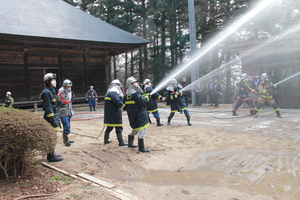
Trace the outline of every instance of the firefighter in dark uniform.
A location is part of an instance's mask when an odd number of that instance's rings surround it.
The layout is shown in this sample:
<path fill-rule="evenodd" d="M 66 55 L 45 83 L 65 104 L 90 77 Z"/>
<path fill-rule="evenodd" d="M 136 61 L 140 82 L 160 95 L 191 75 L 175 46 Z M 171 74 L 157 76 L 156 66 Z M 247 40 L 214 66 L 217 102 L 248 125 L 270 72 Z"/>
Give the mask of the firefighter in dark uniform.
<path fill-rule="evenodd" d="M 3 106 L 6 107 L 11 108 L 15 107 L 12 105 L 14 104 L 14 100 L 11 95 L 11 93 L 9 90 L 6 94 L 5 102 Z"/>
<path fill-rule="evenodd" d="M 172 78 L 170 87 L 167 88 L 168 93 L 167 94 L 167 98 L 169 98 L 171 107 L 171 111 L 169 116 L 168 119 L 168 125 L 170 125 L 171 120 L 175 114 L 177 112 L 183 113 L 181 112 L 183 111 L 187 119 L 187 123 L 190 127 L 192 125 L 190 122 L 190 115 L 187 109 L 186 103 L 184 99 L 183 92 L 181 91 L 182 87 L 177 81 L 176 79 L 173 79 Z"/>
<path fill-rule="evenodd" d="M 146 105 L 148 113 L 148 116 L 151 112 L 152 113 L 156 120 L 157 124 L 157 126 L 163 126 L 163 125 L 160 121 L 160 116 L 158 110 L 157 100 L 164 100 L 165 98 L 160 95 L 161 94 L 155 93 L 153 95 L 152 93 L 150 100 Z M 145 79 L 143 82 L 143 96 L 148 96 L 153 90 L 152 85 L 150 79 Z M 152 123 L 151 122 L 149 119 L 150 123 Z M 150 119 L 150 117 L 148 118 Z"/>
<path fill-rule="evenodd" d="M 123 131 L 122 114 L 122 110 L 125 106 L 125 105 L 122 100 L 123 96 L 123 93 L 121 89 L 121 83 L 118 79 L 114 79 L 111 83 L 104 98 L 105 102 L 104 107 L 104 126 L 107 126 L 104 137 L 104 144 L 107 144 L 111 142 L 109 139 L 110 132 L 115 128 L 115 130 L 119 144 L 119 146 L 127 146 L 128 144 L 123 141 L 122 133 Z"/>
<path fill-rule="evenodd" d="M 253 93 L 256 91 L 250 87 L 247 82 L 248 80 L 247 74 L 243 73 L 242 75 L 241 73 L 241 80 L 239 84 L 239 90 L 238 94 L 237 101 L 233 108 L 232 113 L 233 116 L 238 116 L 238 114 L 236 112 L 240 106 L 244 103 L 247 103 L 249 106 L 251 116 L 252 115 L 254 115 L 255 111 L 254 112 L 254 107 L 253 103 L 251 99 L 248 95 L 248 93 Z"/>
<path fill-rule="evenodd" d="M 56 74 L 51 73 L 47 73 L 44 77 L 44 82 L 46 86 L 40 95 L 40 99 L 42 103 L 42 107 L 44 111 L 44 119 L 51 124 L 54 128 L 55 130 L 59 130 L 60 129 L 60 125 L 58 117 L 56 112 L 56 108 L 58 105 L 58 98 L 55 93 L 56 83 Z M 54 150 L 52 150 L 52 152 L 47 155 L 47 158 L 49 162 L 57 162 L 63 160 L 63 159 L 60 155 L 56 154 L 54 154 Z"/>
<path fill-rule="evenodd" d="M 144 138 L 146 134 L 146 129 L 150 124 L 147 110 L 146 105 L 148 101 L 149 103 L 150 97 L 151 96 L 142 96 L 142 90 L 138 84 L 135 78 L 131 76 L 126 80 L 126 84 L 127 88 L 125 100 L 126 108 L 131 128 L 132 128 L 132 132 L 131 133 L 128 137 L 129 139 L 128 143 L 128 147 L 135 147 L 135 145 L 133 145 L 134 137 L 137 133 L 138 135 L 138 143 L 139 151 L 142 152 L 150 152 L 150 150 L 145 148 L 144 143 Z"/>
<path fill-rule="evenodd" d="M 255 108 L 255 113 L 254 117 L 258 117 L 258 115 L 257 113 L 266 101 L 269 105 L 271 105 L 274 110 L 276 113 L 278 118 L 282 118 L 281 114 L 280 114 L 278 105 L 276 104 L 274 99 L 273 96 L 277 91 L 276 90 L 276 85 L 275 87 L 271 81 L 270 83 L 270 79 L 269 76 L 265 73 L 264 72 L 261 76 L 261 83 L 259 86 L 259 94 L 258 103 Z"/>

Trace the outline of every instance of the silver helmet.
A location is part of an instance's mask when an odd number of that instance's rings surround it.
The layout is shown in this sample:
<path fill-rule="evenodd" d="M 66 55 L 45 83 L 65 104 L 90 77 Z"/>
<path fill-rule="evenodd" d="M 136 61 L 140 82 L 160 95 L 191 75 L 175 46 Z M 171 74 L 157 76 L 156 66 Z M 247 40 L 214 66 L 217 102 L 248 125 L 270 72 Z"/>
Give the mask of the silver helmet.
<path fill-rule="evenodd" d="M 53 79 L 56 79 L 56 74 L 51 73 L 47 73 L 44 77 L 44 82 L 48 82 Z"/>
<path fill-rule="evenodd" d="M 240 78 L 242 79 L 240 80 L 243 80 L 247 78 L 247 74 L 246 73 L 242 73 L 244 74 L 241 74 Z"/>
<path fill-rule="evenodd" d="M 262 80 L 269 77 L 267 74 L 268 73 L 263 73 L 261 76 L 261 78 Z"/>
<path fill-rule="evenodd" d="M 126 80 L 126 86 L 128 87 L 131 83 L 136 82 L 138 81 L 132 76 L 131 76 L 127 78 L 129 79 Z"/>
<path fill-rule="evenodd" d="M 126 94 L 128 95 L 132 95 L 134 93 L 138 92 L 142 92 L 142 90 L 140 86 L 138 84 L 136 79 L 132 76 L 130 76 L 126 81 L 126 85 L 128 89 L 127 88 Z"/>
<path fill-rule="evenodd" d="M 9 91 L 7 91 L 6 94 L 7 96 L 11 96 L 11 92 Z"/>
<path fill-rule="evenodd" d="M 72 82 L 68 79 L 67 79 L 63 81 L 63 85 L 64 87 L 67 86 L 72 86 Z"/>
<path fill-rule="evenodd" d="M 112 92 L 112 91 L 117 93 L 120 97 L 123 97 L 123 93 L 121 87 L 122 86 L 120 81 L 118 79 L 114 79 L 116 80 L 113 80 L 109 86 L 108 90 L 106 91 L 108 92 Z"/>

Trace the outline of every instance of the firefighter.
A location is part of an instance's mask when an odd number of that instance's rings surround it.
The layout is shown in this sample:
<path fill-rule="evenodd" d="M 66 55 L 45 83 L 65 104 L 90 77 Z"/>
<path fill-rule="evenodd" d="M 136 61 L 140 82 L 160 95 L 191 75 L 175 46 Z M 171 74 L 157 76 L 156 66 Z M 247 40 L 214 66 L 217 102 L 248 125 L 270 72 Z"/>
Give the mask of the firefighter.
<path fill-rule="evenodd" d="M 190 115 L 187 109 L 186 103 L 183 96 L 183 92 L 181 91 L 182 87 L 177 81 L 176 79 L 172 79 L 171 82 L 170 87 L 167 88 L 168 93 L 167 94 L 167 98 L 169 98 L 171 107 L 171 111 L 169 116 L 168 119 L 168 125 L 170 125 L 171 120 L 175 114 L 177 112 L 183 113 L 181 112 L 183 111 L 187 119 L 187 123 L 190 127 L 192 125 L 190 122 Z"/>
<path fill-rule="evenodd" d="M 98 96 L 96 91 L 95 91 L 93 86 L 90 86 L 90 90 L 87 91 L 86 96 L 86 100 L 88 101 L 90 109 L 90 112 L 92 112 L 92 110 L 95 111 L 96 103 Z"/>
<path fill-rule="evenodd" d="M 12 105 L 14 104 L 14 100 L 11 95 L 11 93 L 9 90 L 6 94 L 5 102 L 3 106 L 6 107 L 11 108 L 15 107 Z"/>
<path fill-rule="evenodd" d="M 163 126 L 163 125 L 160 121 L 160 116 L 158 110 L 158 106 L 156 101 L 158 100 L 162 100 L 166 99 L 159 94 L 157 93 L 153 94 L 152 93 L 150 100 L 146 105 L 148 113 L 148 117 L 150 113 L 152 113 L 157 122 L 157 126 Z M 143 82 L 143 96 L 148 96 L 153 90 L 152 86 L 151 81 L 150 79 L 145 79 Z M 151 124 L 150 118 L 149 116 L 149 120 Z"/>
<path fill-rule="evenodd" d="M 261 83 L 259 86 L 259 94 L 258 103 L 255 108 L 255 113 L 254 117 L 258 117 L 258 115 L 257 113 L 266 101 L 269 105 L 271 105 L 274 110 L 276 113 L 278 118 L 282 118 L 281 114 L 280 114 L 278 105 L 276 104 L 274 99 L 273 96 L 277 91 L 276 92 L 276 87 L 270 80 L 269 76 L 265 73 L 264 72 L 261 76 Z"/>
<path fill-rule="evenodd" d="M 51 73 L 47 73 L 44 77 L 44 82 L 46 86 L 40 95 L 40 99 L 42 103 L 42 107 L 44 111 L 44 119 L 53 126 L 55 130 L 59 130 L 60 129 L 60 125 L 58 117 L 56 112 L 56 108 L 58 104 L 58 97 L 57 97 L 55 92 L 56 84 L 56 74 Z M 47 160 L 50 162 L 58 162 L 64 159 L 58 154 L 54 154 L 54 150 L 52 150 L 47 156 Z"/>
<path fill-rule="evenodd" d="M 107 126 L 104 137 L 104 144 L 107 144 L 111 142 L 111 140 L 109 140 L 109 135 L 111 131 L 115 128 L 115 130 L 119 144 L 119 146 L 127 146 L 128 144 L 123 141 L 122 133 L 123 131 L 122 114 L 122 110 L 125 106 L 125 105 L 122 100 L 123 96 L 123 93 L 121 87 L 121 83 L 118 79 L 114 79 L 111 83 L 104 98 L 105 102 L 104 105 L 104 126 Z"/>
<path fill-rule="evenodd" d="M 233 108 L 232 113 L 233 116 L 238 116 L 238 114 L 236 112 L 239 107 L 244 103 L 247 103 L 249 106 L 251 116 L 252 115 L 254 115 L 255 111 L 254 112 L 254 107 L 253 103 L 251 99 L 248 95 L 248 93 L 253 93 L 256 91 L 250 87 L 247 82 L 248 80 L 247 74 L 245 73 L 244 73 L 240 75 L 241 79 L 241 80 L 239 84 L 239 89 L 238 94 L 237 101 Z"/>
<path fill-rule="evenodd" d="M 69 147 L 74 141 L 70 140 L 69 141 L 70 127 L 70 121 L 73 114 L 72 101 L 72 90 L 71 92 L 72 82 L 68 79 L 67 79 L 63 81 L 63 86 L 59 89 L 58 93 L 59 99 L 60 100 L 62 104 L 59 108 L 59 116 L 61 121 L 63 125 L 63 132 L 62 136 L 64 145 Z"/>
<path fill-rule="evenodd" d="M 128 137 L 128 147 L 132 148 L 137 146 L 133 144 L 134 138 L 134 137 L 137 133 L 138 137 L 138 147 L 140 152 L 150 152 L 150 150 L 144 147 L 144 138 L 146 134 L 146 128 L 150 125 L 146 104 L 150 99 L 150 95 L 142 97 L 142 90 L 134 77 L 130 76 L 126 81 L 127 90 L 126 92 L 125 103 L 128 116 L 131 128 L 132 128 L 132 132 L 131 133 Z"/>

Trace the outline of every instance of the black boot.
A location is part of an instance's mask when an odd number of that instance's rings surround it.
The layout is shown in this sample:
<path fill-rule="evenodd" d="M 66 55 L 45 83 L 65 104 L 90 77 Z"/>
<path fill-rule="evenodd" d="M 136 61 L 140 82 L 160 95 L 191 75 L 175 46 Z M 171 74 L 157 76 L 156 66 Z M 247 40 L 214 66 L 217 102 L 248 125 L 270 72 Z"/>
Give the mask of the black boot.
<path fill-rule="evenodd" d="M 58 162 L 63 160 L 64 159 L 60 156 L 62 155 L 56 154 L 54 154 L 54 149 L 52 152 L 47 155 L 47 160 L 50 162 Z"/>
<path fill-rule="evenodd" d="M 283 118 L 280 113 L 281 112 L 277 111 L 276 112 L 278 118 Z"/>
<path fill-rule="evenodd" d="M 93 110 L 94 111 L 96 111 L 94 107 Z"/>
<path fill-rule="evenodd" d="M 90 106 L 90 112 L 92 112 L 92 108 Z"/>
<path fill-rule="evenodd" d="M 157 123 L 157 126 L 162 126 L 164 125 L 160 123 L 160 118 L 158 118 L 156 119 Z"/>
<path fill-rule="evenodd" d="M 69 140 L 68 141 L 68 136 L 65 134 L 61 135 L 63 136 L 63 143 L 66 144 L 64 145 L 69 147 L 71 144 Z"/>
<path fill-rule="evenodd" d="M 110 132 L 106 131 L 105 130 L 104 140 L 104 144 L 107 144 L 112 142 L 112 140 L 109 140 L 109 136 Z"/>
<path fill-rule="evenodd" d="M 133 144 L 134 140 L 134 136 L 132 135 L 128 135 L 128 147 L 133 148 L 139 147 L 138 146 Z"/>
<path fill-rule="evenodd" d="M 168 117 L 168 123 L 167 121 L 168 125 L 170 125 L 171 119 L 172 118 Z"/>
<path fill-rule="evenodd" d="M 125 143 L 123 140 L 122 134 L 123 133 L 120 132 L 116 133 L 119 144 L 119 146 L 128 146 L 128 143 Z"/>
<path fill-rule="evenodd" d="M 140 139 L 139 137 L 138 141 L 139 151 L 142 152 L 150 152 L 150 150 L 145 148 L 144 145 L 144 139 Z"/>
<path fill-rule="evenodd" d="M 238 116 L 239 115 L 235 112 L 237 111 L 232 111 L 232 115 L 234 116 Z"/>
<path fill-rule="evenodd" d="M 190 117 L 186 117 L 187 119 L 187 123 L 190 127 L 192 124 L 190 122 Z"/>

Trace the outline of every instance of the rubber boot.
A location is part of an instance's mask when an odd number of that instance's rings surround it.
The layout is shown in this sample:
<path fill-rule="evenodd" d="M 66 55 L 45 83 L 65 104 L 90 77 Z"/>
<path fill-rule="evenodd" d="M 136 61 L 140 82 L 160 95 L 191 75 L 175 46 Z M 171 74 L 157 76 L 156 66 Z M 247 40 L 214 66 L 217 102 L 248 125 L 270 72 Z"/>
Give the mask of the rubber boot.
<path fill-rule="evenodd" d="M 112 140 L 109 140 L 109 136 L 110 132 L 106 131 L 105 130 L 104 139 L 104 144 L 108 144 L 112 142 Z"/>
<path fill-rule="evenodd" d="M 94 111 L 96 111 L 94 107 L 93 110 Z"/>
<path fill-rule="evenodd" d="M 237 111 L 232 111 L 232 115 L 234 116 L 238 116 L 239 115 L 235 112 Z"/>
<path fill-rule="evenodd" d="M 256 109 L 253 116 L 256 118 L 258 117 L 258 116 Z"/>
<path fill-rule="evenodd" d="M 278 118 L 283 118 L 280 113 L 281 112 L 277 111 L 276 112 Z"/>
<path fill-rule="evenodd" d="M 144 143 L 144 139 L 140 139 L 139 137 L 138 141 L 138 145 L 140 153 L 141 152 L 150 152 L 150 150 L 145 148 Z"/>
<path fill-rule="evenodd" d="M 253 116 L 255 115 L 255 110 L 250 110 L 250 115 Z"/>
<path fill-rule="evenodd" d="M 158 118 L 156 119 L 157 123 L 157 126 L 162 126 L 164 125 L 160 123 L 160 118 Z"/>
<path fill-rule="evenodd" d="M 69 139 L 69 136 L 68 138 L 69 135 L 67 135 L 67 139 L 69 143 L 74 143 L 74 141 Z"/>
<path fill-rule="evenodd" d="M 125 143 L 123 140 L 122 134 L 123 133 L 120 132 L 116 133 L 119 144 L 119 146 L 128 146 L 128 143 Z"/>
<path fill-rule="evenodd" d="M 58 162 L 63 160 L 64 159 L 60 156 L 62 155 L 56 154 L 54 154 L 54 150 L 52 150 L 52 152 L 47 155 L 47 160 L 50 162 Z"/>
<path fill-rule="evenodd" d="M 168 117 L 168 123 L 167 121 L 168 125 L 172 125 L 169 123 L 171 122 L 171 118 Z"/>
<path fill-rule="evenodd" d="M 66 144 L 64 145 L 69 147 L 71 144 L 68 139 L 68 136 L 65 134 L 61 135 L 63 136 L 63 143 Z"/>
<path fill-rule="evenodd" d="M 128 147 L 133 148 L 139 147 L 138 146 L 133 144 L 134 140 L 134 136 L 132 135 L 128 135 Z"/>
<path fill-rule="evenodd" d="M 90 106 L 90 112 L 92 112 L 92 108 Z"/>
<path fill-rule="evenodd" d="M 186 117 L 187 119 L 187 123 L 190 127 L 192 124 L 190 122 L 190 117 Z"/>

